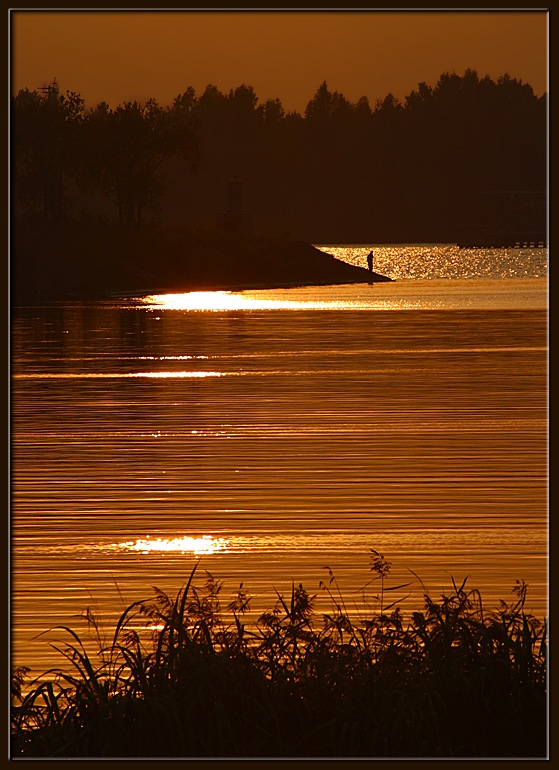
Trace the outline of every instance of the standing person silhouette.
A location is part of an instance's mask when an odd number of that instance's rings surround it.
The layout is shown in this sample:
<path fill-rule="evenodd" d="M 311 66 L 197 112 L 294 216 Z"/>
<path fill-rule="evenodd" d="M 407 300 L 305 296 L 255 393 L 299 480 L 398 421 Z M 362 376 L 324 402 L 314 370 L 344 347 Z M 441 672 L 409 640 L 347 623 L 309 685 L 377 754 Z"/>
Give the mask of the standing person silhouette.
<path fill-rule="evenodd" d="M 373 272 L 373 251 L 371 250 L 367 256 L 367 262 L 369 271 Z"/>

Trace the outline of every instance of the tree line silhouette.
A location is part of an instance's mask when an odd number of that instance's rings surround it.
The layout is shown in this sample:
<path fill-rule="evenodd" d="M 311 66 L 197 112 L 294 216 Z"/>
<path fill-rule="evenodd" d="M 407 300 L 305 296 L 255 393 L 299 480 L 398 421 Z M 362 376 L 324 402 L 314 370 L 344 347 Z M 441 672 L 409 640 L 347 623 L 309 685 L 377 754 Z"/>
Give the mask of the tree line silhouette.
<path fill-rule="evenodd" d="M 244 201 L 256 233 L 322 243 L 433 241 L 457 241 L 461 225 L 479 219 L 483 194 L 492 191 L 545 191 L 547 182 L 547 95 L 536 97 L 531 86 L 505 74 L 495 81 L 468 68 L 462 76 L 444 72 L 434 87 L 421 83 L 401 102 L 390 93 L 372 108 L 366 96 L 353 103 L 322 82 L 303 113 L 285 111 L 279 98 L 261 103 L 251 86 L 242 85 L 225 93 L 209 84 L 199 98 L 190 86 L 167 107 L 150 98 L 147 102 L 128 101 L 112 109 L 104 101 L 89 109 L 78 92 L 62 92 L 55 81 L 37 90 L 22 89 L 12 99 L 12 213 L 17 221 L 106 221 L 125 228 L 142 228 L 150 221 L 204 229 L 215 227 L 217 214 L 224 209 L 226 183 L 235 177 L 244 183 Z"/>

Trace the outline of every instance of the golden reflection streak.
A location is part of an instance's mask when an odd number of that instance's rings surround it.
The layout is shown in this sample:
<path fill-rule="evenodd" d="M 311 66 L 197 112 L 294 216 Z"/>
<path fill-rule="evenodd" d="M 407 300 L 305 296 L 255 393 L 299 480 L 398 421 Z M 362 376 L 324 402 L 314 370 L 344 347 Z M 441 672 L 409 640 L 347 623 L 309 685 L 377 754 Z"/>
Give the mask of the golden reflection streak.
<path fill-rule="evenodd" d="M 467 293 L 444 292 L 442 299 L 431 292 L 426 297 L 406 296 L 406 287 L 387 283 L 376 283 L 375 295 L 352 300 L 344 299 L 329 300 L 291 299 L 266 299 L 256 296 L 224 291 L 206 292 L 191 292 L 179 294 L 161 294 L 133 298 L 138 304 L 133 309 L 145 309 L 149 311 L 174 310 L 193 312 L 259 311 L 276 310 L 320 310 L 324 311 L 359 310 L 387 311 L 392 310 L 432 310 L 453 308 L 458 309 L 470 308 L 474 304 L 481 309 L 485 306 L 494 308 L 494 298 L 492 294 L 486 295 L 484 303 L 477 299 L 475 304 L 471 295 L 475 287 L 471 287 Z M 538 302 L 537 307 L 546 307 L 546 300 L 544 295 Z M 391 294 L 395 292 L 404 292 L 404 296 Z M 507 307 L 512 306 L 507 299 Z M 374 284 L 365 284 L 370 287 Z"/>
<path fill-rule="evenodd" d="M 306 309 L 341 309 L 349 307 L 361 307 L 362 303 L 343 301 L 324 301 L 265 299 L 250 297 L 228 291 L 209 291 L 207 292 L 190 292 L 178 294 L 164 294 L 145 296 L 137 300 L 153 310 L 160 309 L 196 311 L 209 311 L 213 312 L 231 310 Z"/>
<path fill-rule="evenodd" d="M 78 379 L 91 378 L 96 379 L 103 378 L 107 379 L 122 378 L 188 378 L 205 378 L 229 376 L 237 372 L 195 371 L 155 371 L 153 372 L 104 373 L 106 372 L 72 373 L 63 372 L 59 373 L 38 373 L 34 374 L 20 373 L 12 375 L 16 379 Z"/>
<path fill-rule="evenodd" d="M 196 555 L 211 554 L 226 551 L 229 544 L 227 540 L 223 538 L 214 538 L 208 534 L 201 537 L 177 537 L 172 539 L 160 538 L 152 539 L 148 536 L 145 538 L 121 543 L 117 546 L 124 550 L 136 551 L 145 554 L 152 552 L 164 553 L 167 552 L 179 552 L 184 553 L 189 552 Z"/>
<path fill-rule="evenodd" d="M 97 372 L 48 372 L 32 373 L 24 372 L 12 373 L 11 377 L 15 380 L 72 379 L 106 379 L 129 378 L 171 379 L 192 378 L 213 378 L 250 375 L 269 376 L 288 373 L 292 375 L 327 374 L 337 370 L 331 367 L 327 368 L 287 370 L 281 369 L 246 371 L 241 370 L 224 372 L 210 371 L 156 371 L 119 373 Z M 394 355 L 407 355 L 442 354 L 446 355 L 465 354 L 540 352 L 547 352 L 549 346 L 486 347 L 425 348 L 393 349 L 388 350 L 376 349 L 368 349 L 361 351 L 332 350 L 331 353 L 337 355 L 354 355 L 358 352 L 374 355 L 378 354 L 386 357 Z M 244 358 L 260 358 L 277 357 L 277 354 L 261 354 L 250 356 L 230 354 L 222 357 L 227 359 Z M 343 371 L 347 374 L 367 374 L 371 370 L 364 368 L 350 368 L 345 367 Z M 391 371 L 385 368 L 376 368 L 376 374 Z M 296 355 L 301 356 L 307 355 L 309 351 L 301 351 Z M 219 355 L 211 358 L 220 358 Z"/>

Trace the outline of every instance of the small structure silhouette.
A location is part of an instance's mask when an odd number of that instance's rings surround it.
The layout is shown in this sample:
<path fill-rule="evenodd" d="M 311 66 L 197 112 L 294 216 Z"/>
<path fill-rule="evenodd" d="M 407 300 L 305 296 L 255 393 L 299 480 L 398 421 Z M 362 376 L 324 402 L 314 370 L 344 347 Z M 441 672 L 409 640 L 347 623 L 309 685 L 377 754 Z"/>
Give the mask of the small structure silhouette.
<path fill-rule="evenodd" d="M 250 232 L 251 228 L 250 218 L 243 205 L 243 182 L 235 177 L 227 183 L 227 210 L 218 214 L 217 221 L 217 227 L 221 230 L 233 233 L 245 233 Z"/>

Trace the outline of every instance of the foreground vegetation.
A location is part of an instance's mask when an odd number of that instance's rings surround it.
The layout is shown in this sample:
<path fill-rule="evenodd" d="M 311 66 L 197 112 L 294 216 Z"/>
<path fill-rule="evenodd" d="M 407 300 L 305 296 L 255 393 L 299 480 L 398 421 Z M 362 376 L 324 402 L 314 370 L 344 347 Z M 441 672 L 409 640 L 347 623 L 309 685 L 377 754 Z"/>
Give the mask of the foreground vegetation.
<path fill-rule="evenodd" d="M 406 587 L 389 585 L 390 564 L 380 553 L 371 550 L 372 592 L 356 615 L 349 612 L 331 569 L 320 586 L 329 598 L 330 611 L 317 618 L 311 597 L 302 585 L 293 585 L 290 598 L 279 595 L 274 609 L 261 615 L 256 624 L 243 623 L 251 599 L 241 586 L 233 601 L 223 609 L 220 598 L 222 584 L 208 573 L 202 586 L 196 586 L 196 565 L 175 599 L 157 589 L 154 600 L 134 603 L 123 612 L 108 643 L 104 642 L 102 628 L 88 609 L 84 616 L 97 638 L 98 653 L 90 656 L 82 638 L 70 627 L 62 627 L 69 643 L 59 649 L 70 668 L 51 672 L 25 686 L 26 669 L 15 670 L 12 680 L 12 757 L 389 757 L 522 758 L 547 756 L 546 625 L 525 612 L 527 584 L 517 580 L 512 603 L 501 601 L 499 608 L 488 612 L 478 591 L 452 581 L 452 590 L 436 601 L 426 594 L 424 608 L 405 619 L 400 601 L 389 598 Z"/>

